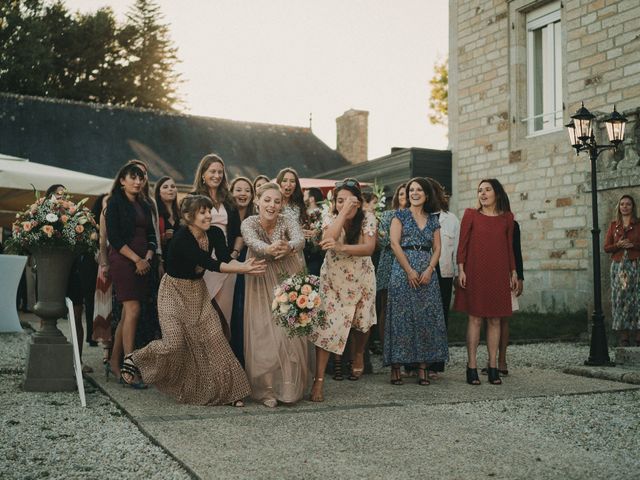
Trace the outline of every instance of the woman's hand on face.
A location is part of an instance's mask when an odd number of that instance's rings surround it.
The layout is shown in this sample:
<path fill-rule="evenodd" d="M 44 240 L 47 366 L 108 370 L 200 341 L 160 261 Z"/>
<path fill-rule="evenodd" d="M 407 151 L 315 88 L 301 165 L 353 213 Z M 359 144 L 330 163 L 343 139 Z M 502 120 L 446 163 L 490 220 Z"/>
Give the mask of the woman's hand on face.
<path fill-rule="evenodd" d="M 345 201 L 341 211 L 346 213 L 344 215 L 348 215 L 354 212 L 359 208 L 360 204 L 359 200 L 354 196 L 349 196 Z"/>
<path fill-rule="evenodd" d="M 407 275 L 409 284 L 411 288 L 417 288 L 420 284 L 420 278 L 419 274 L 415 270 L 411 269 L 409 273 Z"/>
<path fill-rule="evenodd" d="M 458 286 L 463 289 L 467 288 L 466 287 L 466 276 L 465 272 L 461 271 L 460 271 L 458 275 Z"/>

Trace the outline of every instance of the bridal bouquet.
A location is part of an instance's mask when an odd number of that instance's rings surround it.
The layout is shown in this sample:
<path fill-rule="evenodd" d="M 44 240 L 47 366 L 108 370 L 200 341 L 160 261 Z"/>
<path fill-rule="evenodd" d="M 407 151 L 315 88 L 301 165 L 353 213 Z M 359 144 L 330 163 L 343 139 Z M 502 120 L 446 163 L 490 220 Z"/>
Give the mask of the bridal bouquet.
<path fill-rule="evenodd" d="M 77 203 L 71 202 L 68 196 L 59 199 L 54 195 L 48 198 L 40 197 L 23 212 L 18 213 L 12 227 L 12 238 L 7 241 L 8 248 L 16 253 L 30 253 L 34 247 L 52 246 L 65 247 L 75 252 L 94 252 L 97 248 L 98 235 L 96 223 L 90 210 L 84 206 L 87 200 L 86 198 Z"/>
<path fill-rule="evenodd" d="M 321 308 L 322 302 L 319 290 L 319 277 L 300 272 L 283 280 L 274 290 L 274 299 L 272 303 L 272 313 L 276 324 L 284 328 L 290 338 L 296 336 L 308 336 L 316 326 L 324 325 L 325 313 Z"/>
<path fill-rule="evenodd" d="M 318 208 L 311 211 L 308 215 L 308 221 L 307 225 L 309 230 L 313 230 L 314 234 L 311 238 L 307 239 L 311 246 L 313 250 L 320 250 L 319 242 L 320 242 L 322 238 L 323 211 Z"/>

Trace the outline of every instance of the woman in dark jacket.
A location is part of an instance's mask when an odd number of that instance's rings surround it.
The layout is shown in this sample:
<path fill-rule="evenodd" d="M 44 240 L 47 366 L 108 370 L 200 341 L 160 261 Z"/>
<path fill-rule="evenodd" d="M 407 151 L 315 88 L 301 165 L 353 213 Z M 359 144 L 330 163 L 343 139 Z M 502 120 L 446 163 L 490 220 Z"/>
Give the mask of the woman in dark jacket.
<path fill-rule="evenodd" d="M 131 353 L 135 346 L 135 335 L 141 311 L 141 303 L 147 295 L 149 275 L 151 268 L 151 262 L 157 247 L 157 242 L 149 204 L 142 199 L 141 191 L 145 178 L 143 170 L 137 165 L 129 163 L 120 169 L 113 185 L 105 214 L 109 244 L 109 255 L 110 273 L 118 302 L 122 302 L 122 315 L 116 330 L 114 340 L 114 353 L 118 353 L 123 350 L 125 356 Z M 116 376 L 120 374 L 120 355 L 114 354 L 111 360 L 111 367 Z"/>

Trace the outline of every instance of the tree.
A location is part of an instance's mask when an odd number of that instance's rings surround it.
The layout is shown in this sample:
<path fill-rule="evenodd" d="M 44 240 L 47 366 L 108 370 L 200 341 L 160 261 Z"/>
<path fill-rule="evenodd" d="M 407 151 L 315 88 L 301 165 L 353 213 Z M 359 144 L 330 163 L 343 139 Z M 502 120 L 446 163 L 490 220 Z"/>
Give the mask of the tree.
<path fill-rule="evenodd" d="M 428 116 L 430 123 L 434 124 L 447 125 L 448 109 L 448 58 L 440 62 L 436 62 L 434 66 L 434 75 L 429 82 L 431 87 L 429 101 L 429 108 L 431 112 Z"/>
<path fill-rule="evenodd" d="M 71 14 L 61 0 L 1 0 L 0 5 L 0 91 L 101 103 L 126 105 L 172 110 L 179 101 L 176 92 L 179 76 L 173 70 L 177 62 L 176 49 L 172 47 L 168 34 L 168 27 L 157 23 L 157 18 L 161 18 L 159 7 L 148 0 L 137 0 L 125 25 L 119 25 L 111 8 L 103 8 L 88 14 Z"/>
<path fill-rule="evenodd" d="M 129 95 L 127 103 L 133 106 L 171 110 L 176 104 L 180 102 L 177 96 L 177 86 L 180 81 L 180 75 L 175 72 L 175 66 L 178 62 L 177 49 L 173 47 L 170 39 L 168 26 L 158 22 L 163 18 L 159 7 L 153 0 L 136 0 L 127 17 L 127 24 L 121 33 L 121 40 L 127 54 L 126 65 L 123 70 Z"/>

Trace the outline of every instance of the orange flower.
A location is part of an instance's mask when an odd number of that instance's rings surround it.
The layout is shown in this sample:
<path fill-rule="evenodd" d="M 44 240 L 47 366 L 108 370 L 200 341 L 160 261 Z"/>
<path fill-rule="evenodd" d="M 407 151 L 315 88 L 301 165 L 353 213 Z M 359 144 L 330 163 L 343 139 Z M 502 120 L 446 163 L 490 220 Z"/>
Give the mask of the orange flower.
<path fill-rule="evenodd" d="M 84 227 L 81 225 L 77 225 L 75 228 L 76 233 L 80 234 L 84 232 Z"/>
<path fill-rule="evenodd" d="M 302 327 L 303 326 L 307 325 L 310 321 L 308 314 L 303 312 L 304 313 L 300 313 L 299 318 L 299 323 Z"/>
<path fill-rule="evenodd" d="M 41 229 L 48 237 L 52 237 L 54 230 L 53 226 L 49 225 L 45 225 L 41 227 Z"/>
<path fill-rule="evenodd" d="M 289 292 L 288 297 L 289 301 L 292 302 L 296 301 L 296 300 L 298 297 L 297 293 L 293 291 L 291 292 Z"/>
<path fill-rule="evenodd" d="M 305 295 L 309 295 L 312 291 L 312 289 L 311 285 L 307 284 L 304 284 L 301 288 L 301 293 Z"/>
<path fill-rule="evenodd" d="M 296 305 L 300 308 L 304 308 L 307 306 L 308 298 L 306 295 L 299 295 L 296 301 Z"/>
<path fill-rule="evenodd" d="M 69 219 L 68 215 L 63 214 L 63 215 L 60 216 L 60 219 L 62 223 L 67 223 L 68 219 Z"/>
<path fill-rule="evenodd" d="M 313 302 L 315 307 L 319 307 L 321 303 L 321 298 L 322 297 L 318 296 L 314 298 L 314 302 Z"/>
<path fill-rule="evenodd" d="M 95 231 L 91 233 L 90 238 L 90 239 L 95 241 L 96 240 L 98 239 L 98 235 Z"/>
<path fill-rule="evenodd" d="M 30 231 L 32 227 L 31 222 L 22 222 L 22 227 L 25 232 L 29 232 Z"/>

